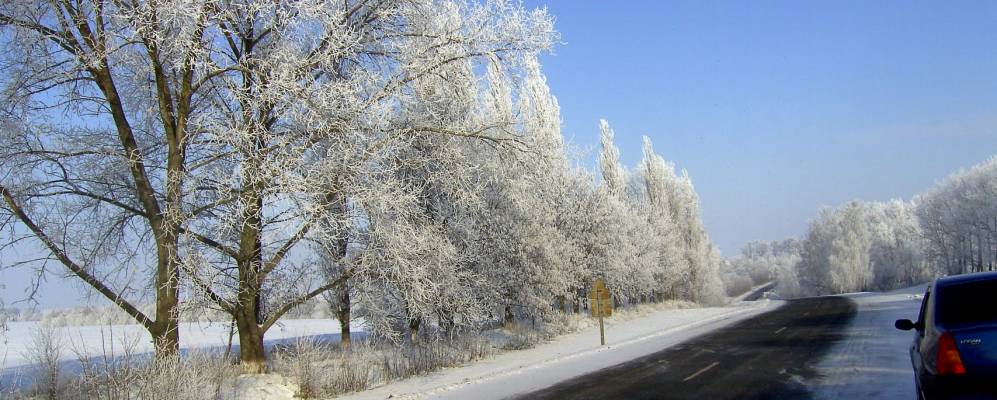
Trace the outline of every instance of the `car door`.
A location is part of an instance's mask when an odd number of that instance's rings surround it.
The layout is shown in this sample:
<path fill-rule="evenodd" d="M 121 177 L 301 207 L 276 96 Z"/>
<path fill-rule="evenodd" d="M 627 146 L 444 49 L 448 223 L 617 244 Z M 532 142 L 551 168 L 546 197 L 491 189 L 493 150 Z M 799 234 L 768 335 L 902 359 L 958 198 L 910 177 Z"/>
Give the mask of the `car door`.
<path fill-rule="evenodd" d="M 910 355 L 913 368 L 918 375 L 923 371 L 924 363 L 924 359 L 921 353 L 921 349 L 925 335 L 925 328 L 926 314 L 931 296 L 930 287 L 925 293 L 922 300 L 917 321 L 915 322 L 914 337 L 910 349 Z"/>

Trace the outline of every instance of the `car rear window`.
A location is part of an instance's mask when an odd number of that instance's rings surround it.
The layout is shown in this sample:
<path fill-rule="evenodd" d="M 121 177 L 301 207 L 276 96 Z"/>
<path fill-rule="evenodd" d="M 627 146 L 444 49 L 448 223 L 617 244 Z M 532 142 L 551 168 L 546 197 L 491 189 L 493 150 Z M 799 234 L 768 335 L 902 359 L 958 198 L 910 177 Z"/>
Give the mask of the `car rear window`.
<path fill-rule="evenodd" d="M 954 325 L 991 321 L 997 323 L 997 307 L 993 307 L 997 300 L 997 280 L 967 282 L 945 286 L 938 289 L 936 319 L 943 324 Z"/>

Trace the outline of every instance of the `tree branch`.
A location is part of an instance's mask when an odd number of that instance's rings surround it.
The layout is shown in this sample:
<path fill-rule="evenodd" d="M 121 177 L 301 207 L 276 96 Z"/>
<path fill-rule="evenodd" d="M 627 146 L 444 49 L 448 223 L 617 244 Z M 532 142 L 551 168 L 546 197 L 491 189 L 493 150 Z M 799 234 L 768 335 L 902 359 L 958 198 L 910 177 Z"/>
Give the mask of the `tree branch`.
<path fill-rule="evenodd" d="M 52 241 L 48 236 L 26 213 L 20 206 L 5 186 L 0 185 L 0 191 L 6 204 L 17 217 L 53 254 L 66 268 L 123 310 L 148 330 L 152 330 L 155 322 L 133 305 L 91 274 L 86 271 L 86 269 L 72 261 L 67 254 Z"/>
<path fill-rule="evenodd" d="M 265 263 L 261 272 L 261 279 L 265 278 L 265 276 L 274 270 L 280 263 L 286 255 L 299 241 L 306 236 L 312 225 L 310 221 L 302 225 L 296 233 L 282 245 L 280 249 L 276 252 L 272 258 Z"/>
<path fill-rule="evenodd" d="M 307 293 L 285 304 L 279 308 L 271 315 L 267 319 L 261 326 L 261 331 L 265 332 L 285 314 L 292 309 L 315 297 L 344 283 L 350 276 L 348 273 L 344 272 L 339 278 Z"/>

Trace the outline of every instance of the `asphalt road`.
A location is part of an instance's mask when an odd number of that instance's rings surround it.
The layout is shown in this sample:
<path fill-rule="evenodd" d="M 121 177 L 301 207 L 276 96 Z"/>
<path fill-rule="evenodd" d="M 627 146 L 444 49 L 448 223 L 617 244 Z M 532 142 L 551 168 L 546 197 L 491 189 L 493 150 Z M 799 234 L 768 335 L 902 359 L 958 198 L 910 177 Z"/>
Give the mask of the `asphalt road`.
<path fill-rule="evenodd" d="M 851 300 L 839 296 L 793 300 L 775 310 L 662 351 L 586 375 L 580 376 L 545 389 L 517 397 L 524 399 L 793 399 L 810 397 L 802 383 L 815 377 L 814 366 L 831 346 L 842 337 L 844 330 L 856 314 L 856 304 Z"/>

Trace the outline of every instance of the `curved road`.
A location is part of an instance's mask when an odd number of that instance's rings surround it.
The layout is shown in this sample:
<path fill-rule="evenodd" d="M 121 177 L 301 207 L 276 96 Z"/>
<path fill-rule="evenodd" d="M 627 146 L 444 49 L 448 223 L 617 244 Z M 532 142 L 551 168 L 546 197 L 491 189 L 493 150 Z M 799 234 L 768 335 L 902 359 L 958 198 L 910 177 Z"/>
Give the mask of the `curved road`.
<path fill-rule="evenodd" d="M 810 397 L 800 383 L 814 377 L 814 365 L 829 348 L 842 337 L 842 333 L 856 313 L 856 304 L 851 300 L 840 297 L 823 297 L 788 301 L 786 305 L 770 312 L 659 352 L 583 376 L 577 377 L 548 388 L 517 397 L 523 399 L 759 399 Z"/>

